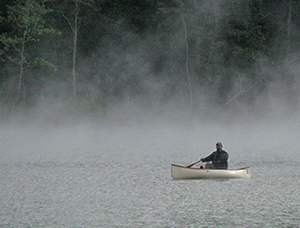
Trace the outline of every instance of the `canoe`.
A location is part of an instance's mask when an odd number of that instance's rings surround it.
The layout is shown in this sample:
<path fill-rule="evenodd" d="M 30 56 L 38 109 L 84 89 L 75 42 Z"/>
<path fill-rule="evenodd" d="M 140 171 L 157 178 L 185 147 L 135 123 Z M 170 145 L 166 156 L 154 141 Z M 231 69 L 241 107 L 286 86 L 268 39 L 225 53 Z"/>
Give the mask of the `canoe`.
<path fill-rule="evenodd" d="M 251 178 L 250 167 L 246 167 L 238 169 L 209 169 L 189 168 L 173 164 L 171 166 L 171 174 L 174 180 L 175 179 L 221 179 L 242 178 Z"/>

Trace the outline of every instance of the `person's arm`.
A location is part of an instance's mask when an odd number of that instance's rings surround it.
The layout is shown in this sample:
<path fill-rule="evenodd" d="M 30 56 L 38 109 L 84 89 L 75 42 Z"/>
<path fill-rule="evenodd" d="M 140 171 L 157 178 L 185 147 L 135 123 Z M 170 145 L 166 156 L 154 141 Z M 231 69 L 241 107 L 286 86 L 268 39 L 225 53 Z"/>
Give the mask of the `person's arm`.
<path fill-rule="evenodd" d="M 208 162 L 213 160 L 214 154 L 216 152 L 213 152 L 213 153 L 206 157 L 205 158 L 201 158 L 200 161 L 204 162 Z"/>
<path fill-rule="evenodd" d="M 220 157 L 220 161 L 222 162 L 226 162 L 228 160 L 229 156 L 227 152 L 225 151 L 224 150 Z"/>

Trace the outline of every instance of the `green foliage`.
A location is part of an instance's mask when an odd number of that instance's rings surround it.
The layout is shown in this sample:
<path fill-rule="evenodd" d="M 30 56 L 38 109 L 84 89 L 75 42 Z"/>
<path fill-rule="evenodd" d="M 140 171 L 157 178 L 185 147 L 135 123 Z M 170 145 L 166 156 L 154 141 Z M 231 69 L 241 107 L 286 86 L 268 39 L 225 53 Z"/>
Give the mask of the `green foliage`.
<path fill-rule="evenodd" d="M 104 0 L 100 1 L 86 0 L 6 0 L 0 7 L 0 69 L 0 84 L 4 87 L 5 81 L 14 80 L 18 74 L 21 83 L 27 83 L 24 90 L 41 90 L 50 79 L 70 86 L 70 72 L 76 61 L 76 80 L 79 95 L 90 94 L 85 99 L 93 99 L 103 103 L 113 100 L 121 100 L 121 98 L 147 93 L 148 83 L 154 81 L 162 84 L 162 94 L 176 94 L 180 88 L 186 91 L 187 75 L 189 76 L 194 94 L 203 89 L 223 92 L 213 96 L 223 97 L 222 103 L 233 93 L 234 85 L 239 77 L 242 85 L 246 87 L 254 81 L 268 81 L 259 79 L 273 77 L 266 73 L 262 76 L 260 69 L 268 68 L 268 63 L 277 68 L 287 56 L 299 52 L 300 28 L 300 4 L 297 0 L 281 1 L 249 0 L 245 1 L 231 0 L 218 1 L 160 0 L 141 0 L 137 1 L 125 0 Z M 71 93 L 70 88 L 66 85 L 63 97 Z M 72 38 L 76 29 L 76 44 Z M 63 36 L 56 36 L 59 32 Z M 79 103 L 84 101 L 78 99 Z M 258 63 L 262 68 L 257 67 Z"/>
<path fill-rule="evenodd" d="M 240 3 L 240 7 L 244 10 L 242 14 L 234 14 L 230 15 L 227 24 L 227 26 L 223 28 L 226 29 L 225 33 L 228 46 L 230 49 L 233 57 L 235 57 L 240 60 L 241 66 L 250 65 L 256 60 L 261 57 L 266 57 L 267 49 L 271 39 L 270 34 L 271 34 L 266 25 L 269 23 L 268 13 L 266 11 L 262 0 L 252 0 L 247 2 L 244 4 Z"/>
<path fill-rule="evenodd" d="M 5 55 L 7 59 L 14 63 L 18 65 L 24 64 L 28 67 L 32 66 L 36 66 L 40 61 L 36 61 L 36 57 L 32 60 L 28 59 L 26 54 L 26 50 L 29 45 L 40 41 L 40 37 L 46 34 L 57 32 L 54 28 L 48 28 L 45 26 L 46 22 L 43 16 L 53 11 L 50 9 L 46 9 L 45 4 L 46 0 L 18 0 L 15 5 L 11 6 L 7 6 L 7 18 L 2 21 L 9 25 L 11 31 L 0 34 L 0 43 L 2 44 L 3 48 L 0 54 Z M 43 61 L 44 64 L 51 65 L 48 61 Z"/>

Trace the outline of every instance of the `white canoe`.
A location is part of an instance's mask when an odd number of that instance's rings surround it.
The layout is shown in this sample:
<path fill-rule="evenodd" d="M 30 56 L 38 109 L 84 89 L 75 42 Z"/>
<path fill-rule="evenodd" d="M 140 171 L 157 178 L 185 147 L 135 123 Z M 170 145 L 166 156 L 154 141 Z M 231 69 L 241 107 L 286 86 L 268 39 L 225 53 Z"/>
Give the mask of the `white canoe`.
<path fill-rule="evenodd" d="M 240 178 L 251 178 L 250 167 L 247 167 L 239 169 L 209 169 L 189 168 L 173 164 L 171 166 L 171 174 L 174 180 L 175 179 L 219 179 Z"/>

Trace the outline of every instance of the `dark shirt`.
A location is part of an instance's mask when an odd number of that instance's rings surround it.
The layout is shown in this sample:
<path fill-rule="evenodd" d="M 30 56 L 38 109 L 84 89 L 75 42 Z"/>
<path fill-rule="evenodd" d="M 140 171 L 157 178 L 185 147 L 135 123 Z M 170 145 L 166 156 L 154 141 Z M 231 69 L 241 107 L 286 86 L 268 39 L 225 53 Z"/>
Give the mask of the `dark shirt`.
<path fill-rule="evenodd" d="M 212 163 L 215 167 L 217 169 L 227 169 L 228 167 L 228 163 L 227 161 L 229 156 L 227 152 L 223 150 L 219 150 L 221 151 L 216 151 L 214 152 L 204 159 L 203 158 L 203 162 L 207 162 L 212 161 Z"/>

